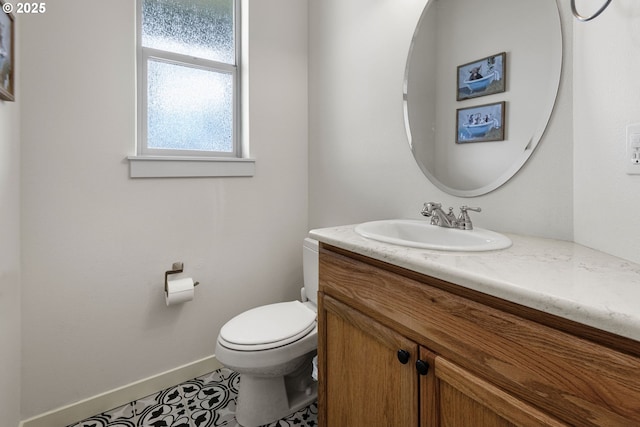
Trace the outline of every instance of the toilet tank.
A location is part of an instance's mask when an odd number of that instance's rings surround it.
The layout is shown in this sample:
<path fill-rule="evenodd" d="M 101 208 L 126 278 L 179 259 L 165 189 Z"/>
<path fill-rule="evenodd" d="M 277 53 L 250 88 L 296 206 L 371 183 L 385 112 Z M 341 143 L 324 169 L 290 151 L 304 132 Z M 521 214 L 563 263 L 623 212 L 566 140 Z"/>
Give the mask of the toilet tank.
<path fill-rule="evenodd" d="M 304 285 L 304 292 L 307 298 L 315 304 L 317 304 L 317 297 L 319 277 L 319 245 L 318 241 L 306 237 L 303 244 L 303 263 Z"/>

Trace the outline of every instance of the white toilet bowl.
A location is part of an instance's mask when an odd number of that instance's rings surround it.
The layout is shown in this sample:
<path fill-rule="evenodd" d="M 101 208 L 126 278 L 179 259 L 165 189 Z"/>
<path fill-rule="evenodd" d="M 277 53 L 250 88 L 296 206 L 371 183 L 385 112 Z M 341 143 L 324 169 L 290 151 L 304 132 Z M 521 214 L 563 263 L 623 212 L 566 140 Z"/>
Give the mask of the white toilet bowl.
<path fill-rule="evenodd" d="M 305 239 L 303 250 L 303 263 L 305 286 L 302 292 L 304 302 L 294 301 L 266 305 L 249 310 L 233 318 L 222 327 L 216 343 L 216 358 L 228 368 L 240 373 L 236 419 L 242 427 L 255 427 L 273 422 L 311 404 L 317 397 L 317 384 L 312 378 L 312 360 L 317 350 L 317 310 L 318 268 L 318 242 L 310 239 Z"/>

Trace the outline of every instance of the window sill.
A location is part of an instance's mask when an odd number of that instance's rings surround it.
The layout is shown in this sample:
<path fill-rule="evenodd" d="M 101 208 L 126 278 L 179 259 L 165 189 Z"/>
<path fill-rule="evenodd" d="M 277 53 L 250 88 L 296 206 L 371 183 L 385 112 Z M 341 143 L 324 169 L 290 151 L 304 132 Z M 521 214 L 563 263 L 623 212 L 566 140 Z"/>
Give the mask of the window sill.
<path fill-rule="evenodd" d="M 129 174 L 130 178 L 150 178 L 173 177 L 249 177 L 254 176 L 255 170 L 255 159 L 235 158 L 178 157 L 136 156 L 129 156 Z"/>

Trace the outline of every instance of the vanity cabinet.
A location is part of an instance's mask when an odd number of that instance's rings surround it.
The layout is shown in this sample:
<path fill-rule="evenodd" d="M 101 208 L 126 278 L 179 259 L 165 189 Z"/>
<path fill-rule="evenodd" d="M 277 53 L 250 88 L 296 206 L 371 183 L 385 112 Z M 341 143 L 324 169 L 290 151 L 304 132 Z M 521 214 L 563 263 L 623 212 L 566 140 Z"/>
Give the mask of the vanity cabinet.
<path fill-rule="evenodd" d="M 320 257 L 319 328 L 319 423 L 323 427 L 435 426 L 560 426 L 565 425 L 640 426 L 640 356 L 637 342 L 600 331 L 486 295 L 446 282 L 330 246 L 322 243 Z"/>

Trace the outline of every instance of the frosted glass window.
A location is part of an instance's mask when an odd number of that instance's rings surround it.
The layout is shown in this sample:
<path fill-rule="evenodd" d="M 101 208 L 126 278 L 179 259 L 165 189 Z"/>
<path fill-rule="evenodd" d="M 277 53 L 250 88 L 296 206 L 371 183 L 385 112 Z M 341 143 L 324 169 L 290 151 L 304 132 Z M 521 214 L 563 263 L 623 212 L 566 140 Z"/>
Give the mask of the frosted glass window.
<path fill-rule="evenodd" d="M 235 63 L 234 40 L 234 12 L 232 0 L 143 0 L 142 21 L 142 46 L 200 58 L 229 63 Z"/>
<path fill-rule="evenodd" d="M 233 152 L 233 83 L 231 75 L 217 72 L 153 60 L 148 60 L 147 144 L 149 149 L 203 150 L 201 151 Z"/>
<path fill-rule="evenodd" d="M 238 79 L 237 16 L 239 12 L 239 0 L 138 0 L 139 121 L 139 134 L 138 153 L 142 156 L 167 156 L 242 157 L 238 140 Z"/>

